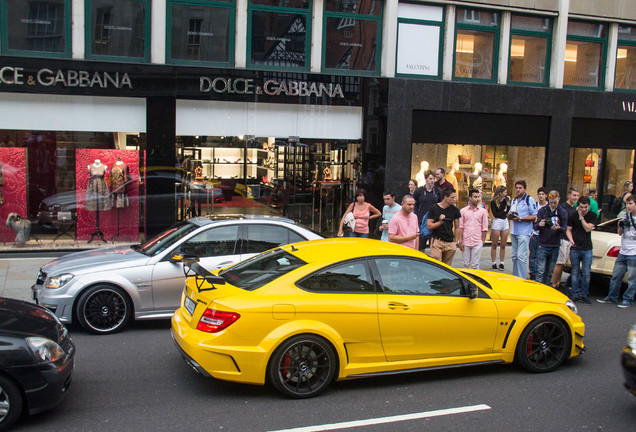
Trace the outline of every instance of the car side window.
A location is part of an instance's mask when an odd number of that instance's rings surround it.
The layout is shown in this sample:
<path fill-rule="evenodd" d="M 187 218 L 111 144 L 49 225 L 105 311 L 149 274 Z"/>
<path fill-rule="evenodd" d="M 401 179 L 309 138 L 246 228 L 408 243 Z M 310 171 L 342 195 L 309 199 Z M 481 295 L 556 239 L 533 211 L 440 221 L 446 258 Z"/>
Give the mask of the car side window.
<path fill-rule="evenodd" d="M 368 273 L 368 267 L 364 261 L 356 261 L 339 264 L 320 270 L 298 282 L 297 285 L 302 289 L 313 292 L 332 293 L 371 293 L 375 292 L 374 286 Z"/>
<path fill-rule="evenodd" d="M 462 295 L 464 283 L 462 278 L 447 270 L 425 261 L 395 257 L 375 258 L 375 260 L 385 293 L 424 295 L 443 295 L 458 296 Z"/>
<path fill-rule="evenodd" d="M 286 227 L 274 225 L 256 224 L 245 224 L 246 236 L 244 240 L 242 253 L 260 253 L 273 248 L 290 243 L 307 240 Z"/>
<path fill-rule="evenodd" d="M 214 227 L 206 230 L 194 236 L 181 246 L 181 250 L 184 254 L 193 255 L 200 257 L 206 257 L 232 255 L 236 255 L 236 244 L 238 236 L 238 225 L 224 225 L 226 226 Z"/>

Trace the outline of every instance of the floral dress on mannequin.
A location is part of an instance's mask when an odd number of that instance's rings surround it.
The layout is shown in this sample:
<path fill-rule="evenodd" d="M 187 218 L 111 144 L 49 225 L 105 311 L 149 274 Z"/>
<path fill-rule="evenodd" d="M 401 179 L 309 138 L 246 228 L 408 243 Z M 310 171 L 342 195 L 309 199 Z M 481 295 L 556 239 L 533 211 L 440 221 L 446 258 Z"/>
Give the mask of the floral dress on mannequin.
<path fill-rule="evenodd" d="M 85 209 L 91 211 L 107 211 L 111 209 L 112 205 L 110 191 L 104 178 L 106 170 L 106 166 L 100 162 L 96 160 L 96 162 L 88 166 L 90 177 L 86 191 L 86 198 Z"/>
<path fill-rule="evenodd" d="M 117 208 L 124 208 L 129 207 L 129 201 L 126 189 L 126 184 L 129 179 L 129 169 L 127 164 L 118 159 L 111 167 L 109 177 L 111 190 L 114 197 L 114 206 Z"/>

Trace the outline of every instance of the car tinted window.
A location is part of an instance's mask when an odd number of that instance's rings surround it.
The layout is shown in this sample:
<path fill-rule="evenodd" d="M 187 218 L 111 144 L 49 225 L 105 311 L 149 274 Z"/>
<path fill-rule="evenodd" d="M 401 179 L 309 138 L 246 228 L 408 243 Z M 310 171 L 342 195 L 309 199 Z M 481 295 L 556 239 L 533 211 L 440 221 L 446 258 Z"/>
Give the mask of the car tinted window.
<path fill-rule="evenodd" d="M 375 260 L 382 282 L 384 290 L 386 293 L 425 295 L 447 295 L 458 296 L 462 294 L 463 281 L 459 276 L 447 270 L 424 261 L 395 257 L 389 258 L 376 258 Z"/>
<path fill-rule="evenodd" d="M 194 236 L 182 245 L 180 249 L 184 254 L 193 255 L 200 257 L 206 257 L 232 255 L 236 254 L 236 243 L 238 236 L 238 225 L 227 225 L 210 228 Z"/>
<path fill-rule="evenodd" d="M 375 290 L 368 273 L 365 261 L 356 261 L 354 262 L 349 262 L 323 269 L 305 278 L 297 283 L 299 287 L 305 290 L 315 292 L 364 293 L 369 292 L 373 293 Z"/>
<path fill-rule="evenodd" d="M 284 226 L 258 224 L 249 224 L 245 226 L 247 234 L 242 253 L 259 253 L 282 245 L 307 240 Z"/>
<path fill-rule="evenodd" d="M 166 249 L 172 246 L 173 244 L 189 234 L 199 227 L 187 222 L 182 222 L 167 229 L 148 241 L 142 244 L 135 249 L 139 252 L 151 256 L 157 255 Z"/>
<path fill-rule="evenodd" d="M 247 260 L 241 262 L 219 273 L 228 283 L 240 288 L 248 290 L 256 289 L 306 264 L 303 260 L 281 249 L 275 249 L 255 256 Z"/>
<path fill-rule="evenodd" d="M 610 233 L 617 234 L 618 227 L 618 223 L 619 219 L 614 219 L 601 224 L 596 226 L 595 230 L 597 231 Z"/>

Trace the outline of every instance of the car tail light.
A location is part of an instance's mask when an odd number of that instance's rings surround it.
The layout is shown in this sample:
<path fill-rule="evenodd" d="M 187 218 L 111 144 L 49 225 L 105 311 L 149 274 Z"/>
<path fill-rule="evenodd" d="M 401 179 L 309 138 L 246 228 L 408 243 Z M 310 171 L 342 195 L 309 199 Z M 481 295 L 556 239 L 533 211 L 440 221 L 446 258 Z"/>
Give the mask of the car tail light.
<path fill-rule="evenodd" d="M 197 326 L 197 330 L 212 333 L 218 332 L 226 328 L 235 322 L 240 318 L 239 314 L 232 312 L 226 312 L 208 308 L 204 312 Z"/>
<path fill-rule="evenodd" d="M 620 246 L 614 246 L 607 252 L 607 256 L 610 257 L 614 257 L 614 258 L 618 257 L 618 256 L 620 252 Z"/>

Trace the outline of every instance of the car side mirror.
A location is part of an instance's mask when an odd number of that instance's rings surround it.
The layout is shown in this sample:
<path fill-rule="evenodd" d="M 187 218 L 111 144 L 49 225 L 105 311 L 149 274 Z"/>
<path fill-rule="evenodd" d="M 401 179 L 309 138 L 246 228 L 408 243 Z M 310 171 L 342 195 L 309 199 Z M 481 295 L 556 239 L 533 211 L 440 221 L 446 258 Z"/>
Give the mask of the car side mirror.
<path fill-rule="evenodd" d="M 478 297 L 478 288 L 475 284 L 471 283 L 469 283 L 468 290 L 468 295 L 470 299 L 474 299 Z"/>
<path fill-rule="evenodd" d="M 172 252 L 170 256 L 169 261 L 174 264 L 175 264 L 180 262 L 186 265 L 188 265 L 194 262 L 198 262 L 199 261 L 199 257 L 192 255 L 185 254 L 179 250 L 175 250 L 177 251 Z"/>

